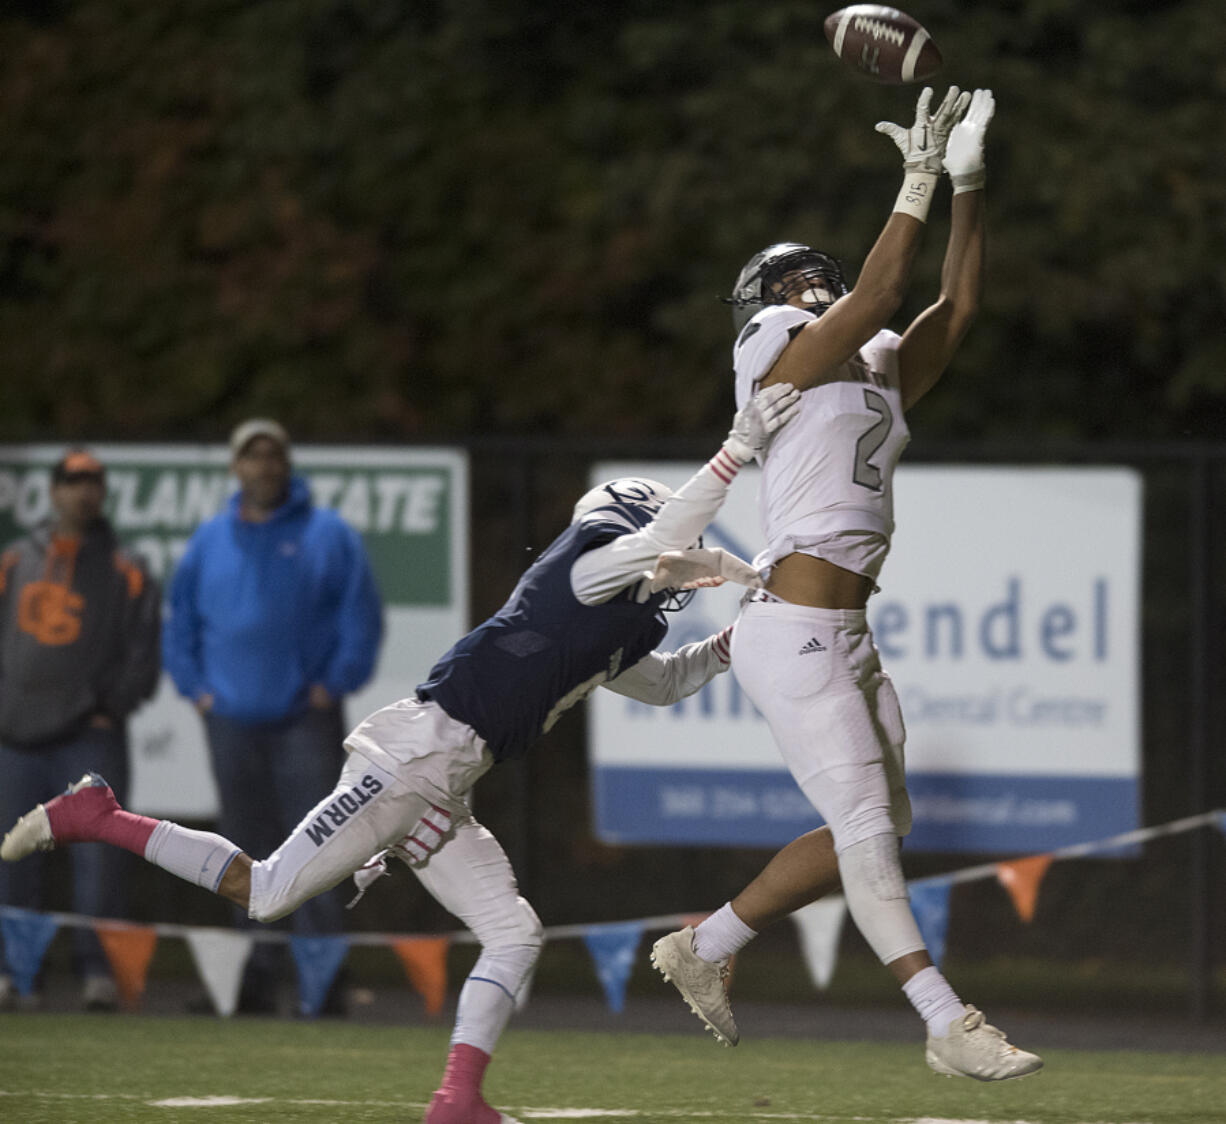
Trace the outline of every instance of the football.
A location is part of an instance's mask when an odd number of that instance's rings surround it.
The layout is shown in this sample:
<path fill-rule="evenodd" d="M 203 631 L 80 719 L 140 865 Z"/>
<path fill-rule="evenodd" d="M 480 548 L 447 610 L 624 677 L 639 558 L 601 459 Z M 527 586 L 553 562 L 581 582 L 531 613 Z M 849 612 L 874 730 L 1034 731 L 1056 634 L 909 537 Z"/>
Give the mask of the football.
<path fill-rule="evenodd" d="M 942 65 L 942 55 L 929 34 L 914 18 L 894 8 L 870 4 L 856 4 L 832 13 L 824 22 L 824 31 L 837 56 L 856 72 L 871 80 L 884 84 L 896 85 L 922 81 L 936 73 Z"/>

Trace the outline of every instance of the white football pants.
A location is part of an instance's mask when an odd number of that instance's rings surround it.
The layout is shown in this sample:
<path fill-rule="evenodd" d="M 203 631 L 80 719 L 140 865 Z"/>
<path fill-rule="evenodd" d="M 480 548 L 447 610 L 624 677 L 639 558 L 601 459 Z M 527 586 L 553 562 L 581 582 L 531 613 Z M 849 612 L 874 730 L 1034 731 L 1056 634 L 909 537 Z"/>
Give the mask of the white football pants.
<path fill-rule="evenodd" d="M 349 754 L 337 786 L 303 820 L 271 857 L 252 864 L 249 916 L 263 922 L 285 916 L 305 900 L 341 882 L 374 855 L 404 838 L 433 807 L 450 815 L 450 831 L 433 843 L 426 861 L 408 864 L 431 894 L 474 933 L 483 949 L 462 993 L 455 1038 L 490 1052 L 541 950 L 542 927 L 530 905 L 519 894 L 511 866 L 495 837 L 472 818 L 468 802 L 471 787 L 494 763 L 482 739 L 435 704 L 407 698 L 373 713 L 353 730 L 344 742 Z"/>
<path fill-rule="evenodd" d="M 769 724 L 779 750 L 801 789 L 832 829 L 836 851 L 878 834 L 907 835 L 911 825 L 910 805 L 905 786 L 904 759 L 905 732 L 896 693 L 881 665 L 863 610 L 826 610 L 776 601 L 752 601 L 743 606 L 732 637 L 732 667 L 739 683 Z"/>
<path fill-rule="evenodd" d="M 732 667 L 742 688 L 767 720 L 780 752 L 802 791 L 831 828 L 847 905 L 859 929 L 884 963 L 924 947 L 908 903 L 896 838 L 910 832 L 910 803 L 905 787 L 904 754 L 905 732 L 896 693 L 881 665 L 863 610 L 826 610 L 771 600 L 745 603 L 733 632 Z"/>

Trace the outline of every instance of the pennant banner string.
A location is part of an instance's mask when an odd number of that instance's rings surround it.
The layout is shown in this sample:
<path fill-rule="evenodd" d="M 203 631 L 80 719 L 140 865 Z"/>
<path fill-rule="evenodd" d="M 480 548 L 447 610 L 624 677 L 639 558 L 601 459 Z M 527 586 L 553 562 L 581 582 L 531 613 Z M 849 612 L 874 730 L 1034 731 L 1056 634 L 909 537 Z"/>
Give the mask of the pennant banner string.
<path fill-rule="evenodd" d="M 1140 829 L 1097 841 L 1068 846 L 1044 853 L 1053 860 L 1086 856 L 1118 849 L 1159 837 L 1173 835 L 1204 826 L 1214 826 L 1226 833 L 1226 808 L 1187 817 L 1162 825 Z M 690 911 L 625 921 L 564 925 L 544 928 L 545 939 L 587 938 L 591 933 L 632 923 L 639 925 L 646 931 L 676 929 L 692 923 L 696 917 L 709 916 L 710 911 Z M 476 937 L 466 929 L 443 934 L 356 932 L 345 934 L 350 945 L 387 946 L 396 940 L 424 936 L 447 936 L 455 943 L 478 943 Z M 965 882 L 997 876 L 1003 859 L 947 873 L 908 880 L 908 886 Z M 64 927 L 94 927 L 101 921 L 110 920 L 63 912 L 38 913 Z M 188 934 L 202 931 L 200 926 L 159 923 L 148 926 L 160 937 L 187 938 Z M 250 936 L 256 942 L 289 943 L 291 935 L 280 931 L 250 930 Z M 0 905 L 0 918 L 31 912 Z M 216 932 L 230 932 L 234 930 L 217 926 Z M 120 924 L 131 924 L 120 919 L 113 919 Z"/>
<path fill-rule="evenodd" d="M 1222 809 L 1181 819 L 1159 826 L 1139 829 L 1097 841 L 1072 845 L 1042 853 L 1054 860 L 1059 859 L 1085 856 L 1129 846 L 1163 836 L 1177 834 L 1200 827 L 1217 824 L 1220 816 L 1226 815 Z M 1000 860 L 944 874 L 908 880 L 909 885 L 946 882 L 961 883 L 995 876 L 1000 864 Z"/>

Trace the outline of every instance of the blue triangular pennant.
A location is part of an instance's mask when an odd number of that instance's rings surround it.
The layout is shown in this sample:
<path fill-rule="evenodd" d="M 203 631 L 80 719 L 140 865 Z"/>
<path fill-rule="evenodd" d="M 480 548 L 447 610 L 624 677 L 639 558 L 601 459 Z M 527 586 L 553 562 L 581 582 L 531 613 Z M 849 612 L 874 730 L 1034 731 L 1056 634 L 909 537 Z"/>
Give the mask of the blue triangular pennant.
<path fill-rule="evenodd" d="M 934 964 L 939 967 L 945 954 L 952 883 L 943 881 L 910 884 L 909 889 L 911 907 Z"/>
<path fill-rule="evenodd" d="M 610 1009 L 615 1013 L 620 1013 L 624 1006 L 626 988 L 644 928 L 638 921 L 594 927 L 585 933 L 584 940 L 594 961 L 597 974 L 605 993 Z"/>
<path fill-rule="evenodd" d="M 308 936 L 292 935 L 290 939 L 291 949 L 297 970 L 299 990 L 299 1007 L 302 1015 L 311 1019 L 318 1015 L 337 973 L 347 954 L 350 940 L 344 936 Z"/>
<path fill-rule="evenodd" d="M 57 922 L 52 917 L 32 911 L 11 908 L 5 910 L 0 920 L 0 929 L 3 933 L 6 955 L 19 994 L 25 998 L 31 995 L 47 948 L 59 927 Z"/>

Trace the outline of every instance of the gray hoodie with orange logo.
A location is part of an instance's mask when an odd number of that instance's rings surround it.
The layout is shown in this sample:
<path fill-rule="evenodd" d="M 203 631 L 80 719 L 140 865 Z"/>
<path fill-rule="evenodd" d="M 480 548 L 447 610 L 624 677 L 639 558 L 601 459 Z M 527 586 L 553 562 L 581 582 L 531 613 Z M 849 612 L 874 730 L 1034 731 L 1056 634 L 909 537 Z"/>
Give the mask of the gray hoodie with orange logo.
<path fill-rule="evenodd" d="M 79 539 L 54 536 L 50 523 L 38 528 L 0 554 L 0 743 L 27 748 L 73 736 L 99 714 L 121 727 L 131 712 L 155 691 L 160 673 L 160 591 L 139 557 L 121 548 L 108 521 L 102 518 Z"/>

